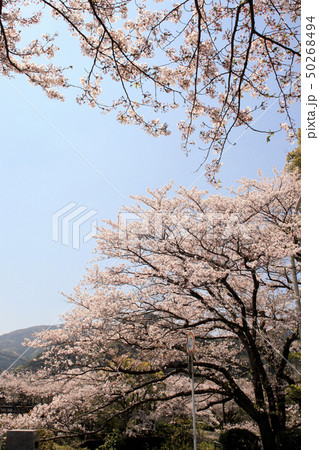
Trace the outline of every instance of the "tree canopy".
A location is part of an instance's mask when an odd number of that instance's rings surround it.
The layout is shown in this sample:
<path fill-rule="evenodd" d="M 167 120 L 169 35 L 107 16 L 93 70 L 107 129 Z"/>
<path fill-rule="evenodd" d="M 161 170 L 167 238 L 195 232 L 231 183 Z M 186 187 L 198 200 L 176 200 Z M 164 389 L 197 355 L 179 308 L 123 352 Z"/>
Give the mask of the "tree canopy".
<path fill-rule="evenodd" d="M 299 127 L 298 132 L 298 146 L 293 150 L 287 154 L 287 159 L 286 170 L 291 171 L 289 172 L 297 171 L 301 174 L 301 130 Z"/>
<path fill-rule="evenodd" d="M 186 336 L 191 329 L 194 333 L 196 341 L 194 368 L 197 411 L 199 415 L 208 415 L 212 424 L 216 405 L 233 400 L 259 430 L 265 450 L 276 449 L 275 438 L 299 417 L 299 404 L 288 400 L 300 381 L 299 362 L 299 313 L 290 260 L 293 255 L 296 261 L 295 268 L 298 284 L 300 269 L 300 214 L 295 205 L 301 188 L 297 175 L 284 172 L 273 179 L 243 180 L 233 196 L 208 195 L 196 189 L 179 189 L 175 196 L 171 196 L 171 186 L 149 192 L 149 196 L 136 197 L 137 205 L 122 212 L 120 221 L 101 229 L 98 238 L 98 261 L 88 272 L 69 300 L 75 308 L 65 316 L 65 327 L 47 333 L 38 345 L 47 348 L 43 356 L 46 366 L 32 377 L 48 401 L 35 407 L 31 413 L 8 422 L 10 427 L 31 426 L 53 430 L 57 433 L 99 433 L 117 416 L 127 417 L 135 410 L 135 423 L 140 425 L 155 418 L 190 412 L 190 393 L 186 348 Z"/>
<path fill-rule="evenodd" d="M 181 132 L 182 146 L 187 153 L 194 145 L 201 146 L 209 179 L 213 179 L 220 164 L 225 145 L 232 142 L 234 129 L 241 126 L 270 135 L 284 128 L 291 139 L 296 136 L 295 124 L 289 106 L 300 99 L 300 23 L 300 1 L 290 0 L 237 0 L 223 1 L 185 0 L 178 2 L 143 0 L 139 1 L 125 0 L 0 0 L 0 73 L 6 76 L 21 73 L 27 76 L 32 84 L 41 86 L 50 98 L 63 98 L 63 90 L 72 84 L 68 79 L 69 67 L 60 67 L 54 63 L 57 50 L 54 34 L 38 32 L 44 16 L 50 12 L 55 19 L 63 21 L 73 35 L 78 38 L 82 53 L 89 58 L 90 63 L 82 77 L 78 102 L 96 106 L 105 112 L 118 109 L 117 119 L 122 123 L 137 124 L 154 136 L 170 134 L 171 125 L 164 121 L 162 113 L 182 107 L 186 110 L 178 125 Z M 283 119 L 281 124 L 277 123 L 270 129 L 259 129 L 254 120 L 276 99 Z M 110 104 L 103 103 L 102 80 L 109 77 L 121 87 L 123 93 Z M 31 28 L 31 33 L 25 33 L 26 27 Z M 46 64 L 45 57 L 53 61 Z"/>

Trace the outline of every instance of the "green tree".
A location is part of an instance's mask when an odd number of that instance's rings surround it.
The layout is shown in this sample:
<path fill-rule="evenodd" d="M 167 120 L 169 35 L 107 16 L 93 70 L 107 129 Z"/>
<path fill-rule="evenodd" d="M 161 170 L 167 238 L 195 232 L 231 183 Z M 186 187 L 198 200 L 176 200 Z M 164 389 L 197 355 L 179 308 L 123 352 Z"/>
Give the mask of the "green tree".
<path fill-rule="evenodd" d="M 285 167 L 287 171 L 292 172 L 297 171 L 301 174 L 301 130 L 299 127 L 297 135 L 298 139 L 298 146 L 293 150 L 287 154 L 287 159 L 286 157 L 287 162 Z"/>

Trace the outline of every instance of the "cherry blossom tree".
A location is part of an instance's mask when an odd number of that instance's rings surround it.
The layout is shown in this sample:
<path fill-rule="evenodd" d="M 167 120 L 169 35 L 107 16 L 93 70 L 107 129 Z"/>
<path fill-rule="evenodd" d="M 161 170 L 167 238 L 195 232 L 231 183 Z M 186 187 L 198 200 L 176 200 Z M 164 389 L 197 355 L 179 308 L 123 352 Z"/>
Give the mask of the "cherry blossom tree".
<path fill-rule="evenodd" d="M 117 119 L 122 123 L 137 124 L 154 136 L 170 134 L 170 127 L 163 120 L 162 113 L 182 107 L 185 111 L 178 125 L 181 132 L 183 149 L 187 152 L 197 143 L 204 151 L 204 161 L 208 161 L 207 174 L 211 180 L 220 164 L 225 145 L 233 142 L 235 129 L 241 126 L 270 135 L 284 127 L 290 138 L 296 137 L 295 125 L 289 107 L 300 98 L 300 75 L 299 71 L 300 53 L 300 1 L 290 0 L 222 0 L 218 1 L 186 0 L 173 3 L 160 0 L 108 0 L 0 0 L 0 70 L 2 75 L 25 74 L 33 84 L 40 85 L 50 97 L 63 98 L 63 88 L 73 85 L 67 78 L 67 68 L 45 63 L 44 57 L 55 59 L 57 48 L 54 43 L 55 35 L 44 34 L 28 42 L 29 34 L 24 33 L 26 27 L 31 27 L 35 35 L 41 24 L 41 17 L 51 12 L 54 19 L 63 21 L 73 35 L 78 38 L 83 55 L 91 61 L 83 74 L 78 102 L 96 106 L 105 112 L 118 109 Z M 274 124 L 273 129 L 260 129 L 254 120 L 275 100 L 283 116 L 282 125 Z M 122 94 L 108 105 L 103 100 L 102 81 L 110 78 L 121 86 Z"/>
<path fill-rule="evenodd" d="M 97 262 L 88 272 L 69 300 L 75 308 L 65 316 L 65 327 L 47 333 L 39 345 L 44 346 L 45 367 L 35 375 L 41 380 L 49 378 L 54 393 L 51 402 L 38 406 L 27 416 L 21 416 L 7 426 L 40 426 L 61 433 L 100 433 L 114 417 L 124 416 L 128 422 L 134 410 L 134 425 L 165 416 L 191 413 L 190 398 L 191 393 L 185 341 L 190 330 L 194 332 L 196 343 L 194 366 L 195 374 L 195 391 L 197 414 L 216 420 L 212 414 L 215 407 L 229 401 L 236 404 L 259 430 L 265 450 L 276 449 L 276 436 L 294 420 L 298 422 L 299 406 L 287 401 L 300 381 L 298 362 L 299 342 L 299 310 L 290 261 L 294 256 L 296 280 L 300 284 L 300 214 L 295 204 L 300 192 L 299 175 L 285 172 L 270 179 L 243 179 L 239 188 L 226 197 L 196 190 L 181 188 L 173 195 L 170 185 L 136 198 L 136 206 L 129 207 L 120 213 L 118 223 L 108 222 L 108 226 L 101 228 L 97 237 Z"/>

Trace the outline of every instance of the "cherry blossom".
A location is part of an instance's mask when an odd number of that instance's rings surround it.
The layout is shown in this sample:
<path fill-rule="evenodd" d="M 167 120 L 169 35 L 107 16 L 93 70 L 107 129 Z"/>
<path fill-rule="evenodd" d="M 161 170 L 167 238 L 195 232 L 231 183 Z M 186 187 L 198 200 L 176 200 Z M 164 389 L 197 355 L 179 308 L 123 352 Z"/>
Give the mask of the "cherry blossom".
<path fill-rule="evenodd" d="M 1 32 L 0 69 L 2 75 L 9 76 L 19 73 L 26 75 L 32 84 L 41 86 L 49 97 L 63 99 L 64 89 L 74 83 L 67 79 L 67 67 L 55 66 L 58 54 L 54 35 L 42 34 L 28 43 L 29 35 L 23 32 L 30 27 L 36 34 L 44 14 L 50 13 L 58 22 L 55 29 L 60 30 L 63 23 L 78 40 L 82 54 L 90 61 L 80 80 L 80 92 L 77 101 L 107 112 L 118 110 L 117 119 L 122 123 L 139 125 L 148 133 L 156 136 L 169 134 L 172 128 L 164 120 L 163 113 L 179 107 L 183 110 L 178 126 L 181 133 L 182 147 L 187 153 L 194 146 L 201 146 L 205 151 L 203 165 L 207 160 L 207 177 L 213 180 L 220 163 L 225 146 L 233 142 L 235 129 L 241 126 L 270 135 L 281 130 L 275 123 L 272 129 L 260 129 L 254 122 L 265 109 L 277 100 L 288 138 L 296 138 L 295 124 L 289 107 L 300 99 L 300 1 L 280 0 L 275 3 L 264 0 L 222 1 L 184 0 L 176 3 L 145 0 L 135 1 L 51 0 L 2 0 L 0 4 L 0 28 Z M 106 103 L 103 93 L 103 78 L 109 82 L 110 78 L 121 87 L 122 93 L 110 103 Z M 47 59 L 53 62 L 43 63 Z"/>
<path fill-rule="evenodd" d="M 300 284 L 300 214 L 296 204 L 300 195 L 300 180 L 296 174 L 282 173 L 271 179 L 242 179 L 238 188 L 231 190 L 229 196 L 213 195 L 195 188 L 188 190 L 181 187 L 173 194 L 172 184 L 135 198 L 136 205 L 125 208 L 118 223 L 108 222 L 97 234 L 97 259 L 68 300 L 75 307 L 64 316 L 64 327 L 46 333 L 36 345 L 46 348 L 42 356 L 44 367 L 32 376 L 42 390 L 45 380 L 52 392 L 43 391 L 44 400 L 28 414 L 5 420 L 7 427 L 40 427 L 52 430 L 57 434 L 88 433 L 102 434 L 107 422 L 118 416 L 127 416 L 128 432 L 132 432 L 130 418 L 135 417 L 134 424 L 162 418 L 164 409 L 170 414 L 191 414 L 190 396 L 191 392 L 186 347 L 188 331 L 194 331 L 196 343 L 194 366 L 195 374 L 195 395 L 198 414 L 216 424 L 216 407 L 231 401 L 244 411 L 254 427 L 258 429 L 266 450 L 275 448 L 275 436 L 292 423 L 298 422 L 299 406 L 288 401 L 289 392 L 301 382 L 297 356 L 300 350 L 300 311 L 293 278 Z M 292 256 L 295 262 L 294 270 L 291 265 Z M 124 221 L 125 213 L 131 220 Z"/>

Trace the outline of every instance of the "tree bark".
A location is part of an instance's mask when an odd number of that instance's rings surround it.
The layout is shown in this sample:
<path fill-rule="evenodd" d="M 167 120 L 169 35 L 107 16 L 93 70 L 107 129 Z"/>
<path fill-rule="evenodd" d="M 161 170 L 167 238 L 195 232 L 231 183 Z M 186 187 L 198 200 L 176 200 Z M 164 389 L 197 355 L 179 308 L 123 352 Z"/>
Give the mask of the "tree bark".
<path fill-rule="evenodd" d="M 265 412 L 258 422 L 258 424 L 261 436 L 263 446 L 263 450 L 276 450 L 277 446 L 275 437 L 275 433 L 273 431 L 271 427 L 268 418 L 268 416 Z"/>

